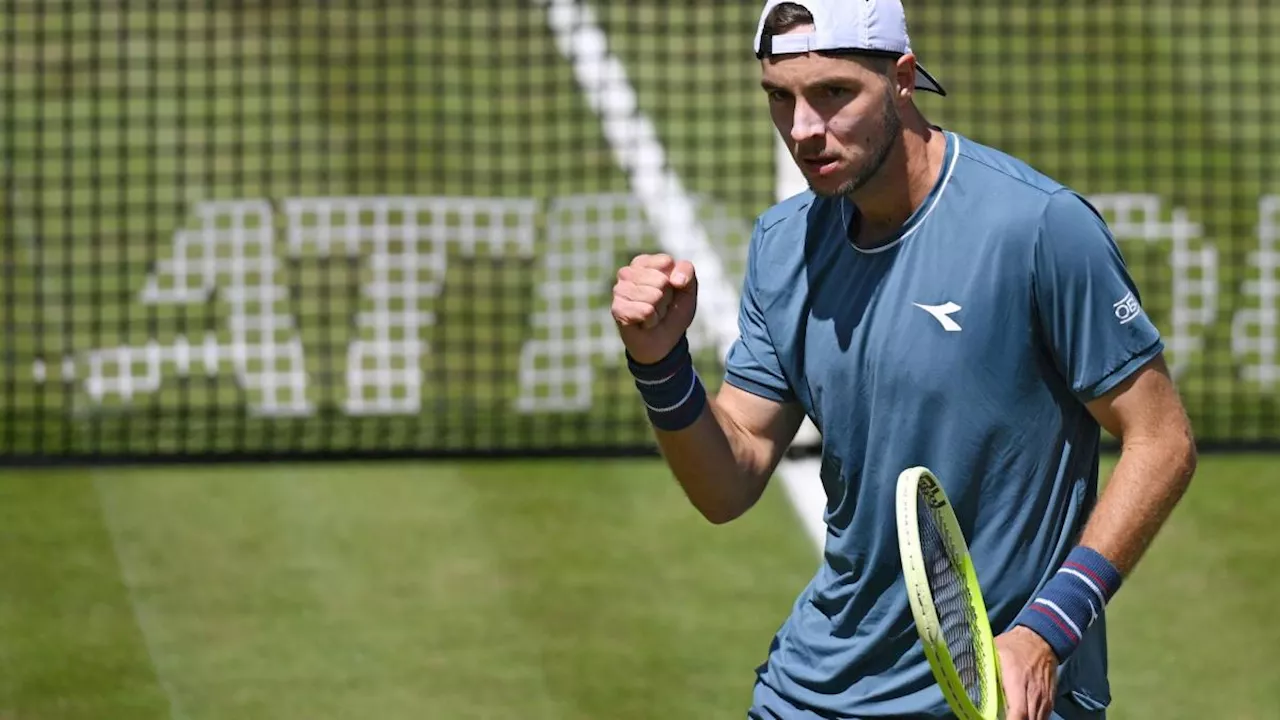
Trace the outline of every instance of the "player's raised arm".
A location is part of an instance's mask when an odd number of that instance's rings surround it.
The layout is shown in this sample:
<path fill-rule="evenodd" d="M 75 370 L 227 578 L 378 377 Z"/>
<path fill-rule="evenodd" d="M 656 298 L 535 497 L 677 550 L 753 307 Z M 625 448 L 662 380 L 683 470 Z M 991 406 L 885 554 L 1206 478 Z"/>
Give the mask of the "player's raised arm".
<path fill-rule="evenodd" d="M 693 505 L 711 522 L 723 524 L 741 515 L 757 501 L 788 443 L 794 436 L 804 415 L 797 405 L 764 398 L 728 384 L 714 397 L 708 396 L 692 364 L 686 333 L 696 313 L 697 281 L 692 264 L 663 255 L 641 255 L 619 271 L 613 294 L 612 313 L 627 351 L 627 359 L 665 459 Z"/>

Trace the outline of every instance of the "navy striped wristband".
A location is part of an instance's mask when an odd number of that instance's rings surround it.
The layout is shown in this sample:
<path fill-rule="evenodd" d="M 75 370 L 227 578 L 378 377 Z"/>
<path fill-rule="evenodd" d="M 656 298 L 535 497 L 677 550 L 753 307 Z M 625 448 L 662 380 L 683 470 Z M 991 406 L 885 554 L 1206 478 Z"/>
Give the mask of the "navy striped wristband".
<path fill-rule="evenodd" d="M 1014 624 L 1027 627 L 1042 637 L 1052 648 L 1060 663 L 1065 661 L 1076 649 L 1083 635 L 1102 612 L 1106 604 L 1120 587 L 1122 580 L 1121 574 L 1104 556 L 1089 547 L 1079 546 L 1073 549 L 1062 566 L 1036 597 L 1016 618 Z"/>
<path fill-rule="evenodd" d="M 697 420 L 706 404 L 706 392 L 693 366 L 687 338 L 683 336 L 669 354 L 655 364 L 640 364 L 627 352 L 627 363 L 644 403 L 651 423 L 657 428 L 667 431 L 674 431 L 686 428 Z"/>

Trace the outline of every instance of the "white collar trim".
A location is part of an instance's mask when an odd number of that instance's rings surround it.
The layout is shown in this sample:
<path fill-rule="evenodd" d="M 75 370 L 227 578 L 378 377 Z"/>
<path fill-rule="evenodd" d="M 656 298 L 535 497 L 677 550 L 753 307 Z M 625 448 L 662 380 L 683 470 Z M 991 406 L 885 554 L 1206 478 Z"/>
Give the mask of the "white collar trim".
<path fill-rule="evenodd" d="M 854 243 L 848 243 L 857 251 L 864 254 L 876 254 L 894 248 L 918 230 L 941 199 L 958 162 L 961 142 L 960 138 L 953 133 L 946 133 L 952 140 L 953 147 L 950 161 L 942 181 L 929 204 L 910 229 L 889 243 L 869 249 L 860 248 Z"/>

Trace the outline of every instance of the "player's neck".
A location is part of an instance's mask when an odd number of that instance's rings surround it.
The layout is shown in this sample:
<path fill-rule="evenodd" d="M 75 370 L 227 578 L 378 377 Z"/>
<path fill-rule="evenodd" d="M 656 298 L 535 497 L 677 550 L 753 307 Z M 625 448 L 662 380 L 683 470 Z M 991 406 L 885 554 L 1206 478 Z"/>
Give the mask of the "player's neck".
<path fill-rule="evenodd" d="M 922 123 L 920 129 L 907 127 L 875 178 L 850 196 L 850 200 L 858 207 L 860 218 L 860 228 L 856 242 L 859 247 L 868 248 L 878 245 L 898 232 L 915 211 L 926 199 L 936 184 L 944 162 L 946 140 L 940 129 Z"/>

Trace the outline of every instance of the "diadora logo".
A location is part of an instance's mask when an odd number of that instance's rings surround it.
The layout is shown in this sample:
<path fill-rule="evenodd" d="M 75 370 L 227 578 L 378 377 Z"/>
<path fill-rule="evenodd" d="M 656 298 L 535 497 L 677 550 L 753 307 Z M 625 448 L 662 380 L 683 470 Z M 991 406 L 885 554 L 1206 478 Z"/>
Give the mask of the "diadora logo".
<path fill-rule="evenodd" d="M 927 312 L 937 320 L 947 332 L 959 332 L 963 328 L 949 316 L 963 308 L 952 301 L 941 305 L 927 305 L 919 303 L 912 303 L 917 307 Z"/>
<path fill-rule="evenodd" d="M 1141 307 L 1133 292 L 1129 292 L 1122 298 L 1113 305 L 1114 314 L 1121 324 L 1126 324 L 1140 316 L 1143 312 Z"/>

